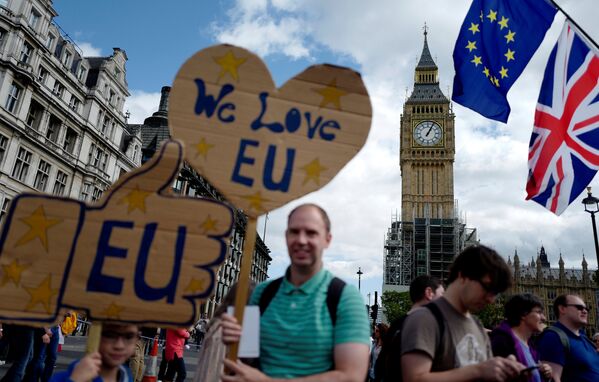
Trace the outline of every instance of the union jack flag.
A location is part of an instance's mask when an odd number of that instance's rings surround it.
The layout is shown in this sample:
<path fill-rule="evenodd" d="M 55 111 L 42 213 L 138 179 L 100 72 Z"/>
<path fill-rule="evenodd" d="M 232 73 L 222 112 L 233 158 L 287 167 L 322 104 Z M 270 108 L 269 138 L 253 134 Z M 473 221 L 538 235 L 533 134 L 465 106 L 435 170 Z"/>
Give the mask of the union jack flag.
<path fill-rule="evenodd" d="M 545 72 L 536 109 L 534 126 L 529 146 L 529 173 L 526 189 L 528 194 L 526 199 L 532 199 L 559 216 L 589 184 L 599 168 L 599 54 L 584 41 L 570 23 L 566 21 L 561 34 L 550 56 Z"/>

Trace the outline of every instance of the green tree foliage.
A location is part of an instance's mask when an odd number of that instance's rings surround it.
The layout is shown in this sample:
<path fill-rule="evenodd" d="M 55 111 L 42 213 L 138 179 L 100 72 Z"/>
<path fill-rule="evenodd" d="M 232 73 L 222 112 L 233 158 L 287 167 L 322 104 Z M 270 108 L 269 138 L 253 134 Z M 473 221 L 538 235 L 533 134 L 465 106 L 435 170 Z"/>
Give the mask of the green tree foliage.
<path fill-rule="evenodd" d="M 504 303 L 500 299 L 495 302 L 487 305 L 484 309 L 477 313 L 478 318 L 479 318 L 486 329 L 492 329 L 500 323 L 504 318 Z"/>
<path fill-rule="evenodd" d="M 412 303 L 409 297 L 409 293 L 405 292 L 385 291 L 382 295 L 381 299 L 383 308 L 385 312 L 388 322 L 393 322 L 397 318 L 407 313 L 411 307 Z"/>

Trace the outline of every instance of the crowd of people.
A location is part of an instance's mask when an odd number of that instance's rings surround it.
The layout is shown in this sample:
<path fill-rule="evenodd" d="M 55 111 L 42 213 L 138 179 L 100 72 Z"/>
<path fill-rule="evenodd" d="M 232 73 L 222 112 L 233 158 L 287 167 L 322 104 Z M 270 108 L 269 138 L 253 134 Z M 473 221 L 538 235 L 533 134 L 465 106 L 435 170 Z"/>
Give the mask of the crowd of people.
<path fill-rule="evenodd" d="M 323 253 L 332 241 L 331 223 L 325 211 L 315 204 L 302 204 L 290 212 L 285 234 L 290 263 L 285 276 L 252 287 L 248 304 L 260 306 L 260 355 L 257 360 L 225 360 L 227 346 L 241 341 L 242 326 L 224 310 L 234 299 L 233 287 L 210 322 L 204 321 L 195 328 L 197 341 L 202 343 L 194 382 L 256 382 L 288 380 L 297 382 L 374 381 L 395 382 L 458 381 L 599 382 L 599 335 L 588 338 L 583 329 L 587 326 L 590 307 L 580 296 L 569 294 L 558 296 L 552 305 L 557 322 L 546 328 L 546 313 L 540 299 L 532 294 L 513 294 L 505 303 L 505 320 L 495 328 L 484 328 L 475 314 L 512 286 L 512 276 L 509 267 L 497 252 L 483 245 L 469 246 L 454 259 L 445 287 L 437 278 L 425 275 L 417 277 L 411 284 L 409 293 L 413 304 L 408 313 L 389 324 L 369 324 L 360 292 L 354 286 L 346 284 L 323 267 Z M 140 328 L 134 325 L 108 323 L 103 325 L 99 350 L 73 363 L 66 371 L 53 374 L 51 381 L 99 381 L 139 382 L 149 341 L 155 333 L 140 336 Z M 183 358 L 185 343 L 193 329 L 166 330 L 166 345 L 158 378 L 163 381 L 184 381 L 187 375 Z M 48 342 L 55 334 L 40 330 L 32 335 L 31 348 L 22 350 L 33 360 L 1 381 L 47 380 L 46 366 L 40 363 L 36 344 Z M 129 361 L 135 375 L 125 365 Z"/>

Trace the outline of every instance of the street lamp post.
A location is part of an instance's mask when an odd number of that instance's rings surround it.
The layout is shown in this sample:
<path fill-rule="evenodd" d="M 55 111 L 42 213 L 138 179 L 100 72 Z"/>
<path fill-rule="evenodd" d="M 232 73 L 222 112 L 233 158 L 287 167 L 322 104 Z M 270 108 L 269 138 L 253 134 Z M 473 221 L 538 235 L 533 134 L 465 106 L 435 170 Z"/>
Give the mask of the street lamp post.
<path fill-rule="evenodd" d="M 592 222 L 595 249 L 598 265 L 598 272 L 599 274 L 599 243 L 597 235 L 597 230 L 595 218 L 595 213 L 599 211 L 599 198 L 593 197 L 591 191 L 591 187 L 587 187 L 588 196 L 582 200 L 584 207 L 586 212 L 590 213 Z M 596 272 L 596 281 L 599 285 L 599 276 Z"/>
<path fill-rule="evenodd" d="M 359 278 L 359 292 L 361 289 L 361 275 L 364 273 L 361 271 L 361 267 L 359 267 L 359 269 L 357 273 Z"/>

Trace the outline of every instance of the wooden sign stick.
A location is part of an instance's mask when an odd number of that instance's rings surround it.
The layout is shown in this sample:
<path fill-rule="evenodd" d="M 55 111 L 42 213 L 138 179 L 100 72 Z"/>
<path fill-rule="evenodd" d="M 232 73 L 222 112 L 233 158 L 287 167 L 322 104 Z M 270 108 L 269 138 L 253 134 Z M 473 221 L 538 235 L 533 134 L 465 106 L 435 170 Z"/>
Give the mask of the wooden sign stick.
<path fill-rule="evenodd" d="M 89 327 L 88 337 L 86 345 L 86 355 L 98 351 L 101 337 L 102 329 L 102 322 L 98 321 L 91 324 L 90 329 Z"/>
<path fill-rule="evenodd" d="M 250 279 L 250 274 L 256 238 L 257 219 L 254 217 L 248 217 L 248 221 L 246 226 L 245 239 L 241 263 L 241 267 L 237 286 L 235 300 L 235 317 L 240 325 L 243 322 L 244 310 L 247 303 Z M 236 361 L 239 348 L 239 343 L 234 343 L 231 347 L 228 355 L 228 359 Z"/>

